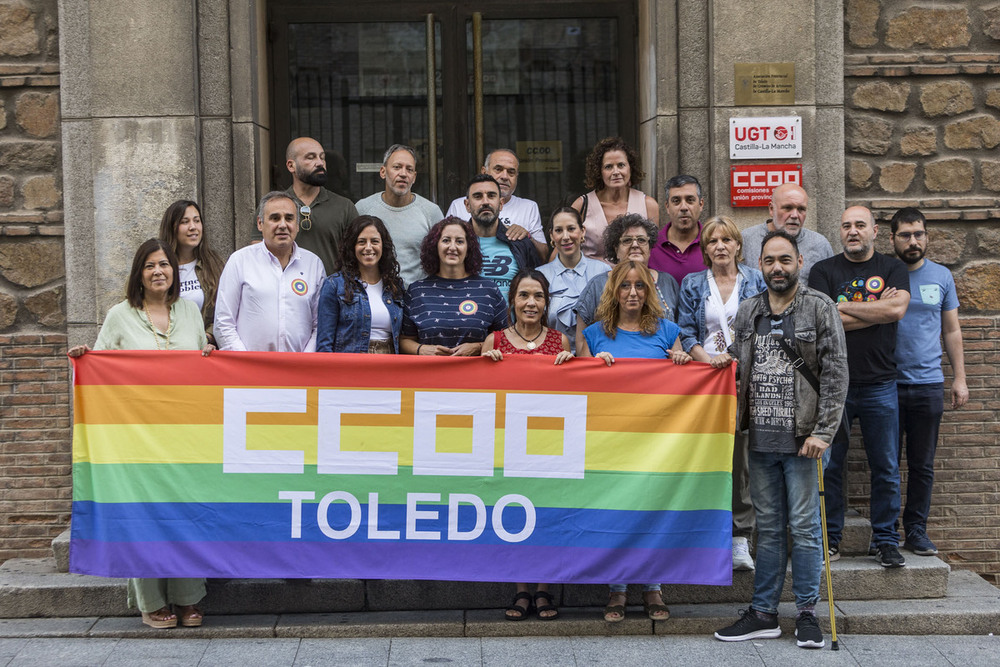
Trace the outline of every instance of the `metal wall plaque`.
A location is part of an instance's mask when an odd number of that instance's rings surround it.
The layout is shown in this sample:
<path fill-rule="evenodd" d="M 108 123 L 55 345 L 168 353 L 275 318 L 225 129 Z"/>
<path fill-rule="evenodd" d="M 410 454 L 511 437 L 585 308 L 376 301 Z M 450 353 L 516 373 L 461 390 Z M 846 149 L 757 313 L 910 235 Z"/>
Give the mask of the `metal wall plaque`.
<path fill-rule="evenodd" d="M 748 106 L 759 105 L 772 106 L 793 105 L 795 101 L 795 70 L 794 63 L 734 63 L 734 103 L 738 106 Z"/>

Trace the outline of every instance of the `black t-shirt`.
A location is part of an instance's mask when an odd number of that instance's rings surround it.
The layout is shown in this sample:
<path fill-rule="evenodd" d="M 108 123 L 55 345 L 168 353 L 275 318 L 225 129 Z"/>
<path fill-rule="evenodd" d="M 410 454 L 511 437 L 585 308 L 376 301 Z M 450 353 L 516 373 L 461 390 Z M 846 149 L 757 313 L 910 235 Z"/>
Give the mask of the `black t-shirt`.
<path fill-rule="evenodd" d="M 809 286 L 828 295 L 834 302 L 853 301 L 875 301 L 889 287 L 908 292 L 910 288 L 907 267 L 899 260 L 877 252 L 868 261 L 858 263 L 850 261 L 842 254 L 821 261 L 814 265 L 809 277 Z M 895 348 L 897 324 L 881 324 L 846 332 L 850 384 L 873 384 L 896 380 Z"/>
<path fill-rule="evenodd" d="M 794 348 L 794 330 L 793 309 L 791 305 L 784 313 L 777 315 L 767 313 L 758 318 L 756 325 L 748 402 L 749 416 L 749 448 L 754 451 L 787 454 L 796 454 L 806 438 L 795 438 L 795 412 L 794 369 L 791 364 L 791 360 L 778 341 L 779 337 L 787 340 L 790 347 Z"/>

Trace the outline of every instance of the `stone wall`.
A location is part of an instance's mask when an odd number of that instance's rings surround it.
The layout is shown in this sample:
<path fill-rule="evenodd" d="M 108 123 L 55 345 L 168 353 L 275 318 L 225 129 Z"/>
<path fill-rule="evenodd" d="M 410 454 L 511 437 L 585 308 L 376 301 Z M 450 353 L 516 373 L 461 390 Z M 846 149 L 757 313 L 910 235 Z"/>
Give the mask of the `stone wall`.
<path fill-rule="evenodd" d="M 65 276 L 59 109 L 58 20 L 55 0 L 0 1 L 0 421 L 0 562 L 10 557 L 43 555 L 54 536 L 66 527 L 70 507 L 70 447 L 68 365 L 66 358 Z"/>
<path fill-rule="evenodd" d="M 845 0 L 845 191 L 848 204 L 866 204 L 884 224 L 879 234 L 878 249 L 890 253 L 888 219 L 901 206 L 920 206 L 930 221 L 929 257 L 952 268 L 959 293 L 970 395 L 969 406 L 959 411 L 946 411 L 937 456 L 937 478 L 928 532 L 949 562 L 978 571 L 994 583 L 1000 582 L 1000 418 L 998 322 L 995 312 L 1000 310 L 1000 63 L 1000 3 L 995 0 L 947 1 L 921 5 L 905 0 Z M 868 473 L 859 441 L 852 444 L 849 502 L 867 513 Z"/>

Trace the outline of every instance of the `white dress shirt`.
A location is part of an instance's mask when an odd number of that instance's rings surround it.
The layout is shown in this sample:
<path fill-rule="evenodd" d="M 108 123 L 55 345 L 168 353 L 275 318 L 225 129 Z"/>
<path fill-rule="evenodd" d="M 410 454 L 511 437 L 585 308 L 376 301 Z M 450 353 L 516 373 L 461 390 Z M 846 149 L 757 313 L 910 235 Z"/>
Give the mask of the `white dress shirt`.
<path fill-rule="evenodd" d="M 318 298 L 325 275 L 323 263 L 317 255 L 295 245 L 288 265 L 283 270 L 278 258 L 269 251 L 263 242 L 239 249 L 231 255 L 220 277 L 216 307 L 214 334 L 222 350 L 314 352 L 316 345 Z"/>

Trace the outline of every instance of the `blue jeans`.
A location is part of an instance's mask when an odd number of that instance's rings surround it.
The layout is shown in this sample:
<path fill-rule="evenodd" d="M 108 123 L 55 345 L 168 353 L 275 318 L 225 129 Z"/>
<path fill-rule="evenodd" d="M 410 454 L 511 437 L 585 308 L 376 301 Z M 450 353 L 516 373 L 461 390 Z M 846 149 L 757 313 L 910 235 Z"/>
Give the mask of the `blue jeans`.
<path fill-rule="evenodd" d="M 905 451 L 908 470 L 906 503 L 903 512 L 903 522 L 904 532 L 908 533 L 914 528 L 925 530 L 930 507 L 934 475 L 934 461 L 940 425 L 943 413 L 943 383 L 918 385 L 898 384 L 899 454 L 900 462 Z"/>
<path fill-rule="evenodd" d="M 797 609 L 814 607 L 820 597 L 820 579 L 823 560 L 819 513 L 818 476 L 816 460 L 791 454 L 780 454 L 749 451 L 750 487 L 758 531 L 754 588 L 751 606 L 754 610 L 776 615 L 788 561 L 786 524 L 791 535 L 792 588 Z"/>
<path fill-rule="evenodd" d="M 828 536 L 831 546 L 839 545 L 844 523 L 843 475 L 845 470 L 851 425 L 855 417 L 859 420 L 871 476 L 870 506 L 872 531 L 875 544 L 898 544 L 898 534 L 894 526 L 900 511 L 899 438 L 898 406 L 896 381 L 874 384 L 850 384 L 841 422 L 830 449 L 831 455 L 825 470 L 824 478 Z"/>

